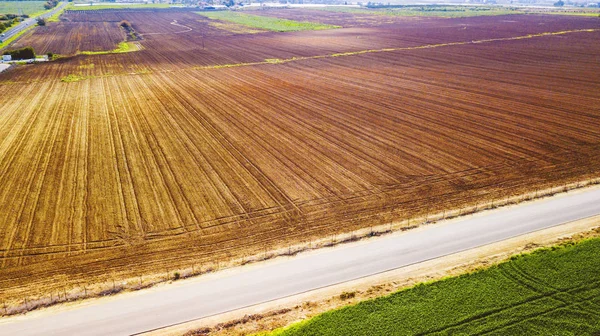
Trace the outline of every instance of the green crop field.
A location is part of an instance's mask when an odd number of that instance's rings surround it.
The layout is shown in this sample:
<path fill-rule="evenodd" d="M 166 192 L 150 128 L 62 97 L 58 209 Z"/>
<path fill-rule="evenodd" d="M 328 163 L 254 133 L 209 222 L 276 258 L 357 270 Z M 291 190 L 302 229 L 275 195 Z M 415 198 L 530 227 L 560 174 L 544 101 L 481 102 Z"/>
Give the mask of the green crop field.
<path fill-rule="evenodd" d="M 600 331 L 600 238 L 571 245 L 541 250 L 528 255 L 514 257 L 509 261 L 482 271 L 414 287 L 385 297 L 363 302 L 356 305 L 329 312 L 276 332 L 271 335 L 403 335 L 427 334 L 442 335 L 450 334 L 473 335 L 597 335 Z"/>
<path fill-rule="evenodd" d="M 329 25 L 319 23 L 307 22 L 302 22 L 263 16 L 249 14 L 229 11 L 219 11 L 217 12 L 196 12 L 199 14 L 214 20 L 218 20 L 230 22 L 243 25 L 250 27 L 273 31 L 283 32 L 292 31 L 315 30 L 321 30 L 326 29 L 339 28 L 339 26 Z"/>
<path fill-rule="evenodd" d="M 43 6 L 45 3 L 45 1 L 0 1 L 0 14 L 19 14 L 19 8 L 22 12 L 22 14 L 27 14 L 29 15 L 42 12 L 45 10 Z"/>
<path fill-rule="evenodd" d="M 457 18 L 460 17 L 486 16 L 516 14 L 522 14 L 524 12 L 514 8 L 487 6 L 452 6 L 430 5 L 424 5 L 420 6 L 409 6 L 398 8 L 371 8 L 367 9 L 359 8 L 329 7 L 319 8 L 319 9 L 328 11 L 354 13 L 355 14 L 370 14 L 392 16 L 414 16 L 437 17 Z"/>

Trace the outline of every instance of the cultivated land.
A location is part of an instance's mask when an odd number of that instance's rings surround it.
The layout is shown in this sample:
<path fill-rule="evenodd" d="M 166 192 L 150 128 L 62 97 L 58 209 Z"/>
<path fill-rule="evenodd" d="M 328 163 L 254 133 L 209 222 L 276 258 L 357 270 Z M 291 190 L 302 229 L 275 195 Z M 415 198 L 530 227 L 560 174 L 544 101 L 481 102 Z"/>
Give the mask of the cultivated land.
<path fill-rule="evenodd" d="M 383 298 L 362 302 L 357 305 L 321 315 L 270 335 L 420 335 L 424 334 L 499 335 L 556 335 L 561 334 L 594 335 L 600 331 L 600 239 L 593 239 L 576 244 L 552 248 L 513 258 L 508 262 L 474 273 L 414 287 Z"/>
<path fill-rule="evenodd" d="M 114 49 L 117 45 L 125 39 L 125 33 L 119 27 L 119 22 L 57 22 L 41 27 L 37 27 L 34 34 L 13 44 L 15 48 L 27 46 L 35 46 L 36 53 L 42 53 L 55 50 L 60 51 L 60 54 L 72 55 L 82 51 L 102 51 Z"/>
<path fill-rule="evenodd" d="M 92 48 L 116 49 L 126 36 L 118 25 L 125 18 L 142 37 L 142 50 L 130 53 L 65 57 L 53 62 L 22 67 L 0 74 L 0 201 L 0 237 L 0 300 L 11 303 L 27 295 L 46 294 L 53 290 L 79 288 L 87 284 L 213 263 L 323 236 L 460 207 L 598 175 L 600 160 L 600 84 L 598 63 L 600 22 L 597 18 L 548 16 L 502 16 L 486 18 L 439 19 L 435 18 L 401 19 L 357 27 L 348 13 L 321 12 L 330 19 L 321 23 L 351 28 L 284 33 L 237 34 L 218 28 L 208 19 L 189 11 L 108 10 L 79 12 L 67 11 L 59 21 L 22 38 L 19 45 L 32 45 L 38 53 L 72 54 Z"/>

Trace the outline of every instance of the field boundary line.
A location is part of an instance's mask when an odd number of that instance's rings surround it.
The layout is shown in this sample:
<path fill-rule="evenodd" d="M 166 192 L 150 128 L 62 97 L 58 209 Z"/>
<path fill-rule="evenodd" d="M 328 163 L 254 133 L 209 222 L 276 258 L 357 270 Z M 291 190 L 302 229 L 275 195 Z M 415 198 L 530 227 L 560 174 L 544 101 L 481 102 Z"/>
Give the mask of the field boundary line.
<path fill-rule="evenodd" d="M 578 29 L 576 30 L 571 30 L 533 34 L 511 37 L 466 41 L 453 42 L 406 47 L 371 49 L 312 56 L 297 57 L 293 57 L 285 59 L 267 59 L 261 62 L 236 63 L 219 65 L 201 66 L 191 67 L 195 70 L 206 70 L 235 67 L 248 66 L 271 64 L 280 64 L 298 61 L 328 58 L 360 55 L 364 54 L 388 52 L 405 51 L 424 49 L 429 49 L 442 47 L 464 45 L 495 42 L 502 41 L 509 41 L 551 36 L 585 32 L 598 32 L 600 29 Z"/>
<path fill-rule="evenodd" d="M 275 65 L 307 60 L 326 59 L 339 57 L 343 57 L 390 52 L 409 51 L 445 47 L 487 43 L 507 41 L 514 41 L 533 38 L 563 35 L 576 33 L 593 32 L 599 32 L 600 28 L 595 28 L 591 29 L 581 29 L 539 33 L 510 37 L 465 41 L 431 44 L 407 47 L 396 47 L 376 49 L 370 49 L 310 56 L 295 56 L 290 58 L 282 59 L 275 58 L 262 61 L 221 64 L 202 66 L 194 66 L 173 70 L 156 71 L 162 73 L 172 73 L 183 72 L 191 70 L 215 70 L 219 69 L 265 65 Z M 112 74 L 106 74 L 90 76 L 83 76 L 71 81 L 62 81 L 67 83 L 72 82 L 97 78 L 137 75 L 144 75 L 149 73 L 143 72 L 136 72 L 132 73 Z M 90 52 L 86 53 L 89 55 L 101 55 L 119 53 L 123 53 L 117 49 L 112 51 Z M 29 83 L 25 81 L 23 82 L 10 82 L 0 83 L 0 85 L 6 85 L 20 83 Z M 147 33 L 142 35 L 163 34 L 172 34 L 170 33 Z M 142 50 L 138 48 L 138 50 L 132 50 L 130 49 L 124 52 L 134 52 Z M 182 33 L 188 31 L 182 31 L 174 33 Z M 62 80 L 60 79 L 51 79 L 54 80 Z"/>

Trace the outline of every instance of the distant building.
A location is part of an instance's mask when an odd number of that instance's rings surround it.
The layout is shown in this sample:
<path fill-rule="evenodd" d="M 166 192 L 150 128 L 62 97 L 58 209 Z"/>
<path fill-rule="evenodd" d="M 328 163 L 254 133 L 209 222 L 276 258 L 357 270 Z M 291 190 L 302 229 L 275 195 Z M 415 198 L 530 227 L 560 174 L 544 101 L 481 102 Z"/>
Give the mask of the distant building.
<path fill-rule="evenodd" d="M 10 55 L 2 55 L 2 60 L 5 61 L 10 61 L 12 60 L 12 56 Z"/>

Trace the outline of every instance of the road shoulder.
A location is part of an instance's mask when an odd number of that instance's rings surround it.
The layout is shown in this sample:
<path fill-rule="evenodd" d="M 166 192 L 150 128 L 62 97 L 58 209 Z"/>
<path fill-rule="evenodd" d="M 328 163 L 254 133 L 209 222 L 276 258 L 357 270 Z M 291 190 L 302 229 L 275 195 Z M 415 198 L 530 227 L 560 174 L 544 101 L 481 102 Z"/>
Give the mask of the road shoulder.
<path fill-rule="evenodd" d="M 458 253 L 357 280 L 262 304 L 152 332 L 143 335 L 238 335 L 273 330 L 327 311 L 385 295 L 420 283 L 438 280 L 446 277 L 459 275 L 500 263 L 517 254 L 570 241 L 577 241 L 587 238 L 600 236 L 600 215 L 572 222 Z"/>

